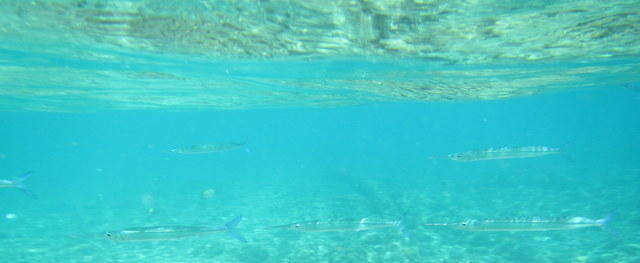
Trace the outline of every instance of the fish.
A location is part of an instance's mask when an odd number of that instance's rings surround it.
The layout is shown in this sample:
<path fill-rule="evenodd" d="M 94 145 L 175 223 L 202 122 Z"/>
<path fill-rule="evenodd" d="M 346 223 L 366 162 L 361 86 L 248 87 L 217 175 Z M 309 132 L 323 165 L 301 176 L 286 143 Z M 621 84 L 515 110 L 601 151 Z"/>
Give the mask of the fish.
<path fill-rule="evenodd" d="M 465 162 L 489 160 L 524 158 L 529 158 L 542 156 L 560 153 L 560 149 L 544 146 L 529 146 L 525 147 L 504 147 L 495 149 L 491 148 L 482 150 L 476 150 L 459 153 L 453 153 L 446 156 L 434 157 L 429 157 L 432 159 L 447 159 L 457 161 Z"/>
<path fill-rule="evenodd" d="M 622 85 L 624 86 L 623 87 L 627 89 L 636 93 L 640 93 L 640 83 L 626 83 Z"/>
<path fill-rule="evenodd" d="M 609 215 L 607 217 L 600 219 L 591 219 L 583 217 L 574 217 L 563 220 L 545 220 L 541 219 L 519 220 L 468 220 L 457 223 L 436 223 L 422 224 L 425 226 L 442 226 L 449 227 L 460 230 L 475 232 L 514 232 L 537 231 L 553 231 L 577 229 L 584 228 L 597 227 L 604 228 L 611 220 L 613 216 Z"/>
<path fill-rule="evenodd" d="M 223 143 L 207 144 L 195 145 L 170 149 L 170 151 L 175 153 L 182 154 L 204 154 L 218 152 L 228 151 L 237 149 L 243 147 L 246 143 L 236 143 L 232 142 L 230 143 Z"/>
<path fill-rule="evenodd" d="M 104 238 L 115 241 L 150 241 L 173 240 L 182 239 L 191 237 L 209 235 L 224 232 L 228 233 L 232 237 L 242 242 L 246 243 L 247 241 L 237 230 L 237 226 L 243 218 L 242 216 L 238 216 L 223 226 L 217 228 L 206 226 L 161 226 L 139 227 L 135 227 L 114 231 L 108 231 L 104 234 Z"/>
<path fill-rule="evenodd" d="M 33 172 L 29 171 L 20 176 L 19 178 L 12 180 L 0 179 L 0 188 L 15 188 L 20 190 L 27 195 L 34 197 L 34 196 L 26 187 L 23 183 L 26 180 L 31 176 Z"/>
<path fill-rule="evenodd" d="M 377 229 L 381 229 L 395 227 L 403 230 L 404 228 L 401 220 L 393 221 L 373 221 L 368 218 L 363 218 L 356 220 L 348 220 L 326 221 L 315 220 L 299 222 L 284 225 L 270 226 L 271 229 L 282 229 L 300 232 L 331 232 L 352 231 L 356 232 Z"/>

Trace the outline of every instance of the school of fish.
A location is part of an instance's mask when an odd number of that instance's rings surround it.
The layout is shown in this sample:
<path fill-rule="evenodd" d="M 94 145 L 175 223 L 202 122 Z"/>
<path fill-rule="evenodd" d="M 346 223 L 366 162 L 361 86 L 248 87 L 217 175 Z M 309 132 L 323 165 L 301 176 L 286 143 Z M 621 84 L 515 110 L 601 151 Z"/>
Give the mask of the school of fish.
<path fill-rule="evenodd" d="M 466 220 L 461 222 L 447 223 L 427 223 L 421 225 L 424 227 L 449 227 L 455 229 L 474 232 L 507 232 L 554 231 L 596 227 L 605 227 L 611 220 L 613 216 L 609 215 L 601 219 L 591 219 L 583 217 L 575 217 L 559 220 L 528 219 L 494 220 Z M 242 242 L 248 242 L 237 230 L 237 226 L 244 217 L 239 216 L 220 227 L 200 226 L 154 226 L 130 227 L 104 233 L 104 238 L 115 241 L 148 241 L 171 240 L 210 235 L 218 233 L 226 233 L 230 236 Z M 330 220 L 326 221 L 318 220 L 304 221 L 266 227 L 268 230 L 279 231 L 291 231 L 308 233 L 313 232 L 355 232 L 395 228 L 407 236 L 406 229 L 402 220 L 372 220 L 367 217 L 353 220 Z M 527 146 L 525 147 L 505 147 L 494 149 L 476 150 L 458 153 L 454 153 L 438 157 L 429 157 L 433 159 L 446 159 L 464 162 L 537 157 L 560 153 L 560 149 L 544 146 Z M 234 150 L 243 147 L 245 143 L 216 143 L 170 149 L 171 152 L 182 154 L 203 154 Z M 26 187 L 23 182 L 31 176 L 32 172 L 27 172 L 14 180 L 0 179 L 0 188 L 12 188 L 20 190 L 30 196 L 34 196 Z"/>

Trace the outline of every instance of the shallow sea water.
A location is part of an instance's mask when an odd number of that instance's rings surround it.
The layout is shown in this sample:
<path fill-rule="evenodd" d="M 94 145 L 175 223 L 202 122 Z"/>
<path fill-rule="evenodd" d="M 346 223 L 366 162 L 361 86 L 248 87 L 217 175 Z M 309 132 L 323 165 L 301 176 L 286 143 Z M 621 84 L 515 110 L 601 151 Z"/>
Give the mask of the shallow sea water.
<path fill-rule="evenodd" d="M 147 49 L 148 39 L 129 46 L 102 41 L 94 47 L 85 39 L 65 47 L 58 36 L 52 36 L 48 45 L 20 46 L 30 41 L 0 25 L 0 123 L 0 179 L 13 179 L 30 170 L 34 174 L 24 182 L 32 196 L 14 188 L 0 188 L 0 262 L 449 262 L 640 262 L 640 162 L 640 117 L 636 42 L 626 40 L 628 50 L 611 57 L 590 57 L 579 52 L 538 61 L 431 61 L 419 55 L 394 57 L 393 50 L 377 58 L 369 53 L 298 58 L 211 58 L 209 51 Z M 534 232 L 473 232 L 423 225 L 429 223 L 454 223 L 466 220 L 601 218 L 614 216 L 606 227 Z M 238 216 L 243 216 L 237 231 L 248 240 L 245 244 L 224 232 L 179 240 L 122 242 L 105 239 L 104 232 L 130 228 L 167 225 L 220 227 Z M 363 218 L 402 222 L 402 227 L 362 231 L 300 232 L 269 227 L 313 220 L 332 221 Z M 530 158 L 460 162 L 439 157 L 472 150 L 541 145 L 561 149 L 559 154 Z M 16 7 L 13 23 L 33 26 L 35 14 L 50 15 L 43 6 L 59 8 L 57 14 L 86 14 L 80 1 L 31 1 L 32 10 L 15 1 L 0 1 L 1 5 Z M 102 1 L 88 1 L 109 31 L 116 18 L 123 19 L 133 28 L 146 15 L 99 11 Z M 117 1 L 117 6 L 148 5 L 141 13 L 168 17 L 146 1 Z M 394 1 L 372 1 L 371 12 L 383 14 Z M 174 149 L 210 149 L 209 145 L 222 145 L 218 151 L 189 154 Z M 73 35 L 87 28 L 58 18 L 59 30 L 73 24 Z M 548 73 L 557 69 L 577 74 L 562 78 Z M 444 79 L 456 79 L 456 73 L 468 80 L 439 85 Z M 639 13 L 630 9 L 626 18 L 634 22 Z M 419 89 L 406 88 L 418 79 L 423 86 Z M 197 1 L 208 9 L 214 1 Z M 576 11 L 589 3 L 578 2 Z"/>
<path fill-rule="evenodd" d="M 25 183 L 36 197 L 31 198 L 15 189 L 2 189 L 3 213 L 16 213 L 16 219 L 3 218 L 0 225 L 2 257 L 11 262 L 513 262 L 633 262 L 638 260 L 638 224 L 637 150 L 639 119 L 632 100 L 621 91 L 606 90 L 547 95 L 506 101 L 415 104 L 385 104 L 329 109 L 302 109 L 178 112 L 118 112 L 87 114 L 3 113 L 2 137 L 10 139 L 3 144 L 5 178 L 33 169 L 34 174 Z M 472 232 L 421 226 L 420 223 L 457 222 L 468 219 L 603 217 L 612 212 L 616 214 L 610 230 L 594 228 L 549 232 Z M 224 233 L 184 240 L 149 242 L 117 242 L 103 239 L 104 231 L 140 226 L 169 225 L 201 225 L 220 226 L 240 214 L 245 217 L 238 229 L 249 241 L 243 244 Z M 562 154 L 526 159 L 513 159 L 465 163 L 427 158 L 470 148 L 498 145 L 541 145 L 561 146 Z M 310 220 L 332 220 L 364 217 L 403 221 L 410 235 L 406 236 L 394 228 L 359 232 L 303 233 L 267 229 L 271 226 Z M 246 148 L 225 152 L 183 156 L 169 151 L 171 145 L 231 139 L 246 139 Z M 210 199 L 203 199 L 201 193 L 208 188 L 216 191 Z"/>

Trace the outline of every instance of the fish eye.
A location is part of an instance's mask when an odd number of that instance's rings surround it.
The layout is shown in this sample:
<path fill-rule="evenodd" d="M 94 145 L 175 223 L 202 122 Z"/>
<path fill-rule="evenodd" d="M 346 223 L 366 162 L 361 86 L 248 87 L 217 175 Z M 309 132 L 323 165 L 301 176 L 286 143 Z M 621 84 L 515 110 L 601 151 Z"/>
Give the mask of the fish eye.
<path fill-rule="evenodd" d="M 301 224 L 296 224 L 294 225 L 296 228 L 301 226 Z"/>
<path fill-rule="evenodd" d="M 106 234 L 105 232 L 105 237 L 107 238 L 111 238 L 112 237 L 112 233 L 111 232 L 107 232 Z"/>
<path fill-rule="evenodd" d="M 468 223 L 464 222 L 460 224 L 463 226 L 466 226 L 467 224 Z"/>

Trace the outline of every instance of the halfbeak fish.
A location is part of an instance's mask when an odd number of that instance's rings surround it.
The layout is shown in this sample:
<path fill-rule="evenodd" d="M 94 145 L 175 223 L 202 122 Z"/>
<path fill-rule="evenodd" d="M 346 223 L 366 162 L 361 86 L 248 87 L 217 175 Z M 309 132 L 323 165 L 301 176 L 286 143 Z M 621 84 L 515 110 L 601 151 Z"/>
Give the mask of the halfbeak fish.
<path fill-rule="evenodd" d="M 528 158 L 536 157 L 560 153 L 560 149 L 544 146 L 529 146 L 525 147 L 505 147 L 496 149 L 492 148 L 481 150 L 477 150 L 458 153 L 453 153 L 446 156 L 434 157 L 430 157 L 430 159 L 447 159 L 456 161 L 467 162 L 489 160 L 505 159 Z"/>
<path fill-rule="evenodd" d="M 603 227 L 612 220 L 612 216 L 608 215 L 607 217 L 595 220 L 583 217 L 573 217 L 566 220 L 544 220 L 540 219 L 526 220 L 505 220 L 501 221 L 497 220 L 468 220 L 457 223 L 438 223 L 422 224 L 425 226 L 441 226 L 450 227 L 455 229 L 476 232 L 511 232 L 534 231 L 548 231 L 567 230 L 594 227 Z"/>
<path fill-rule="evenodd" d="M 403 226 L 401 221 L 373 221 L 367 218 L 364 218 L 356 220 L 348 220 L 326 221 L 315 220 L 299 222 L 288 224 L 268 227 L 272 229 L 282 229 L 301 232 L 327 232 L 350 231 L 356 231 L 354 232 L 376 229 L 395 227 L 399 228 L 403 231 Z"/>
<path fill-rule="evenodd" d="M 30 171 L 23 174 L 18 178 L 13 180 L 6 180 L 0 179 L 0 188 L 15 188 L 20 190 L 24 193 L 30 196 L 34 197 L 34 196 L 26 187 L 22 182 L 26 180 L 30 177 L 32 173 L 31 171 Z"/>
<path fill-rule="evenodd" d="M 135 227 L 114 231 L 108 231 L 103 236 L 107 239 L 117 241 L 148 241 L 169 240 L 173 240 L 206 235 L 224 232 L 228 233 L 232 237 L 243 242 L 248 242 L 244 237 L 240 235 L 236 228 L 243 217 L 239 216 L 222 226 L 217 228 L 205 226 L 163 226 L 141 227 Z"/>

